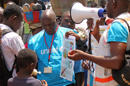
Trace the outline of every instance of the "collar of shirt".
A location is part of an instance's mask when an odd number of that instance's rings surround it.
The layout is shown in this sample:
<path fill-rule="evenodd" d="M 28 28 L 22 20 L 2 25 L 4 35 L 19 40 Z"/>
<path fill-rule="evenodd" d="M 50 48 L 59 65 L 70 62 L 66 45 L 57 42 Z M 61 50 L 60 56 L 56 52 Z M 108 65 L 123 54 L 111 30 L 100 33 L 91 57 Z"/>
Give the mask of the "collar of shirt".
<path fill-rule="evenodd" d="M 5 29 L 9 29 L 13 31 L 10 27 L 4 24 L 0 24 L 0 27 L 3 31 Z"/>

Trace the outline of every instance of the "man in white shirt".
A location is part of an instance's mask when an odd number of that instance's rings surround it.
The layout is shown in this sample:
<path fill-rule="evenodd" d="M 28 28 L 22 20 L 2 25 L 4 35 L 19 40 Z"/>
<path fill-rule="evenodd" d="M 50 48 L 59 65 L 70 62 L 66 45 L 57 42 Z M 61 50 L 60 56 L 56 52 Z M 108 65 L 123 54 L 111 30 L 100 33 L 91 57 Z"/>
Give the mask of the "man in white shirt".
<path fill-rule="evenodd" d="M 5 61 L 5 63 L 7 67 L 7 68 L 10 72 L 13 68 L 13 65 L 15 60 L 15 56 L 17 56 L 18 52 L 22 49 L 24 48 L 24 44 L 21 37 L 15 32 L 21 27 L 21 26 L 23 19 L 22 11 L 20 7 L 15 4 L 14 4 L 7 6 L 8 7 L 4 10 L 3 15 L 3 24 L 0 24 L 0 29 L 2 30 L 7 29 L 11 31 L 11 32 L 8 33 L 3 36 L 1 40 L 2 41 L 1 45 Z M 6 76 L 2 76 L 4 77 L 0 78 L 0 86 L 7 86 L 7 82 L 8 78 L 7 80 Z M 12 76 L 15 76 L 16 72 L 14 70 Z"/>

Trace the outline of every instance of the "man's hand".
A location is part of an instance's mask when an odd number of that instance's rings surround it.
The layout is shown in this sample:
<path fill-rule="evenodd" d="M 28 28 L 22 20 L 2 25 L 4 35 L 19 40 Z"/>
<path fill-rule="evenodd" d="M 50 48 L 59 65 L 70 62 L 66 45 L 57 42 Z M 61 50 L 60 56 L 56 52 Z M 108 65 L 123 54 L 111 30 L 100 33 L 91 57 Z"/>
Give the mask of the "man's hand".
<path fill-rule="evenodd" d="M 68 58 L 69 58 L 73 60 L 79 60 L 84 59 L 85 55 L 85 52 L 84 52 L 80 50 L 72 50 L 68 52 Z"/>
<path fill-rule="evenodd" d="M 70 36 L 68 35 L 75 36 L 77 41 L 78 40 L 80 39 L 79 35 L 78 35 L 72 31 L 68 31 L 70 32 L 66 32 L 65 37 L 68 38 Z"/>

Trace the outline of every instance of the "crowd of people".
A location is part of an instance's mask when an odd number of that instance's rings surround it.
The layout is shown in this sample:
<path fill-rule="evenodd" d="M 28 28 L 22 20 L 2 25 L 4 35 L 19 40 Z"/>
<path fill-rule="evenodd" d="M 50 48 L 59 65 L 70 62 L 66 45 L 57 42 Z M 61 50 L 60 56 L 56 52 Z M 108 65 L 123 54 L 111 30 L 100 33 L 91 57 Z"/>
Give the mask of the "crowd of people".
<path fill-rule="evenodd" d="M 87 25 L 87 28 L 83 28 L 83 31 L 76 27 L 77 24 L 71 19 L 70 11 L 65 11 L 61 17 L 57 17 L 50 5 L 48 7 L 42 2 L 38 0 L 37 5 L 39 7 L 34 7 L 36 3 L 30 4 L 25 3 L 22 7 L 12 2 L 7 3 L 7 7 L 5 8 L 0 7 L 0 53 L 1 55 L 0 60 L 1 69 L 3 64 L 2 60 L 6 66 L 6 70 L 0 69 L 0 81 L 0 86 L 55 86 L 120 86 L 112 77 L 112 68 L 117 70 L 121 68 L 123 64 L 124 57 L 126 49 L 130 49 L 129 36 L 129 30 L 128 26 L 130 26 L 130 0 L 107 0 L 106 6 L 103 4 L 102 8 L 106 8 L 107 12 L 107 18 L 101 18 L 96 20 L 93 18 L 89 18 L 85 21 L 85 25 Z M 74 69 L 72 81 L 66 80 L 60 76 L 61 68 L 61 62 L 63 54 L 63 45 L 64 35 L 67 39 L 70 36 L 74 36 L 76 39 L 76 49 L 68 52 L 67 57 L 72 60 L 74 60 Z M 39 15 L 39 21 L 33 22 L 29 20 L 25 14 L 25 11 L 34 11 L 37 9 L 41 9 L 36 11 L 42 12 Z M 100 25 L 106 25 L 105 31 L 101 35 L 100 30 Z M 36 76 L 33 76 L 32 73 L 34 69 L 41 72 L 41 73 Z M 23 32 L 29 32 L 26 34 L 18 35 L 18 31 L 22 28 Z M 96 3 L 91 2 L 91 7 L 97 7 Z M 80 31 L 85 36 L 84 40 L 80 34 L 79 36 Z M 28 9 L 29 5 L 33 7 Z M 123 18 L 126 22 L 122 21 Z M 3 54 L 4 60 L 3 60 L 2 56 Z"/>

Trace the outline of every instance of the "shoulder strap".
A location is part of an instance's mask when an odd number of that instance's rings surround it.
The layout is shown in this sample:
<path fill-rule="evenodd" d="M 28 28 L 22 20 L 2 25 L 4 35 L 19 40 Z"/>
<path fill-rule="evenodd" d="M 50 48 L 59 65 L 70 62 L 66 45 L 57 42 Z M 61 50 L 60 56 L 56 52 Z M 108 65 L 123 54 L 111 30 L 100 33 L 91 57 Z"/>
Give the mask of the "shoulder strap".
<path fill-rule="evenodd" d="M 5 61 L 3 53 L 1 46 L 0 44 L 0 50 L 1 54 L 0 59 L 2 62 L 3 67 L 6 67 L 2 70 L 8 71 L 8 70 L 5 64 Z M 9 29 L 5 29 L 3 30 L 2 31 L 2 37 L 1 38 L 6 34 L 12 31 Z"/>
<path fill-rule="evenodd" d="M 2 37 L 6 34 L 10 32 L 13 32 L 9 29 L 5 29 L 3 30 L 2 31 Z"/>
<path fill-rule="evenodd" d="M 13 31 L 9 29 L 5 29 L 3 30 L 2 31 L 2 37 L 8 33 Z M 17 58 L 15 54 L 15 61 L 14 61 L 12 70 L 10 71 L 12 75 L 12 73 L 16 63 L 16 60 Z M 5 65 L 5 60 L 3 56 L 2 60 L 3 58 L 3 62 Z M 9 70 L 7 68 L 6 66 L 6 70 Z M 1 50 L 2 50 L 2 49 L 1 48 Z"/>
<path fill-rule="evenodd" d="M 89 33 L 89 37 L 88 50 L 89 54 L 92 54 L 91 45 L 91 31 L 92 33 L 91 29 Z"/>

